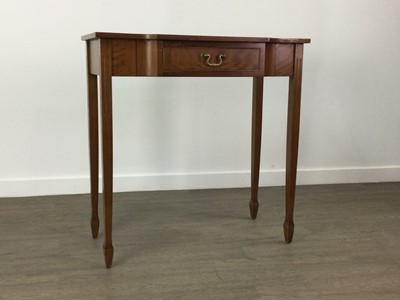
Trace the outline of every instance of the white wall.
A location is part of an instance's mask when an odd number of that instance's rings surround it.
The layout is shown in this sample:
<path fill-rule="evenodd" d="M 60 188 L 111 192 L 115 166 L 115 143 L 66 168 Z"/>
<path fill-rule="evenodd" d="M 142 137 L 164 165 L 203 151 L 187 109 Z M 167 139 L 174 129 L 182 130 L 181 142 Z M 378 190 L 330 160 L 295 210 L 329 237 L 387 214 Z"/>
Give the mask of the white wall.
<path fill-rule="evenodd" d="M 224 1 L 150 0 L 145 1 L 27 0 L 1 0 L 0 5 L 0 142 L 0 196 L 76 193 L 89 192 L 88 177 L 87 117 L 84 43 L 80 41 L 80 36 L 95 31 L 215 35 L 288 37 L 311 37 L 313 42 L 305 47 L 302 112 L 298 183 L 305 184 L 348 182 L 400 181 L 400 66 L 400 2 L 396 0 L 345 0 Z M 251 78 L 115 78 L 114 83 L 114 167 L 116 191 L 129 190 L 249 186 L 251 91 Z M 265 93 L 261 185 L 280 185 L 284 183 L 287 78 L 270 78 L 265 81 Z"/>

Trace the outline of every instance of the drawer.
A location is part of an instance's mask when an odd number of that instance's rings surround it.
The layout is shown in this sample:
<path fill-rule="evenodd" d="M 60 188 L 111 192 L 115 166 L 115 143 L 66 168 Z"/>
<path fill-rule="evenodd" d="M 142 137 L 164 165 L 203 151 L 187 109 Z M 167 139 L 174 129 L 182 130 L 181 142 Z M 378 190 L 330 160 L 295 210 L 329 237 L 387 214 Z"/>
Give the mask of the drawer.
<path fill-rule="evenodd" d="M 205 42 L 164 42 L 162 50 L 162 68 L 164 75 L 175 76 L 261 76 L 264 72 L 264 63 L 265 43 L 237 43 Z"/>

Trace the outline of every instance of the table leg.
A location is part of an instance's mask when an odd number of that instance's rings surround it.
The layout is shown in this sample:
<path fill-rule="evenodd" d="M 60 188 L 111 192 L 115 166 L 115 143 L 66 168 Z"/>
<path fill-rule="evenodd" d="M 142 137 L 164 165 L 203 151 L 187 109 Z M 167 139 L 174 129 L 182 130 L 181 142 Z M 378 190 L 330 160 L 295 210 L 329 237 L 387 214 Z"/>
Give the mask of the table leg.
<path fill-rule="evenodd" d="M 293 76 L 290 77 L 289 82 L 288 112 L 287 129 L 287 142 L 286 165 L 286 189 L 285 193 L 286 203 L 286 213 L 284 225 L 283 224 L 285 240 L 288 244 L 292 241 L 294 230 L 294 224 L 293 217 L 295 197 L 298 151 L 299 133 L 300 115 L 301 93 L 302 69 L 303 49 L 303 45 L 297 44 L 295 47 L 294 63 L 295 61 Z"/>
<path fill-rule="evenodd" d="M 91 190 L 90 188 L 91 200 L 91 219 L 90 219 L 92 235 L 95 239 L 98 235 L 99 228 L 98 205 L 98 186 L 99 164 L 98 125 L 98 102 L 97 79 L 96 75 L 91 74 L 90 69 L 90 42 L 87 42 L 87 68 L 88 100 L 89 140 L 90 171 L 90 182 Z"/>
<path fill-rule="evenodd" d="M 112 123 L 112 69 L 111 42 L 108 40 L 101 40 L 100 50 L 101 52 L 101 70 L 100 81 L 101 103 L 101 114 L 102 136 L 102 151 L 103 173 L 103 192 L 104 214 L 104 242 L 103 247 L 104 251 L 105 263 L 107 268 L 111 267 L 112 263 L 114 250 L 112 243 L 112 220 L 113 172 L 113 146 Z"/>
<path fill-rule="evenodd" d="M 253 77 L 253 90 L 252 113 L 252 119 L 251 152 L 251 198 L 249 204 L 250 210 L 250 214 L 252 219 L 256 219 L 259 205 L 258 198 L 259 177 L 260 161 L 261 140 L 262 124 L 262 115 L 263 93 L 263 87 L 264 77 Z"/>

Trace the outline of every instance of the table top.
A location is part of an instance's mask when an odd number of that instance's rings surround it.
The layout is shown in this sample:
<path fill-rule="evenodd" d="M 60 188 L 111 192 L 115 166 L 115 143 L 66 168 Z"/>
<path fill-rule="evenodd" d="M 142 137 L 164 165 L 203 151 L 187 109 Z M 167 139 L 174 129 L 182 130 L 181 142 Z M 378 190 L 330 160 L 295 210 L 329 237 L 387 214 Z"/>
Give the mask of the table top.
<path fill-rule="evenodd" d="M 256 43 L 286 43 L 300 44 L 309 43 L 312 41 L 308 38 L 281 38 L 259 37 L 243 37 L 221 36 L 205 36 L 183 35 L 152 34 L 121 33 L 101 32 L 93 32 L 95 33 L 88 34 L 81 37 L 82 40 L 91 40 L 100 38 L 113 39 L 123 39 L 146 40 L 156 40 L 191 41 L 218 42 L 232 42 L 239 43 L 237 42 Z"/>

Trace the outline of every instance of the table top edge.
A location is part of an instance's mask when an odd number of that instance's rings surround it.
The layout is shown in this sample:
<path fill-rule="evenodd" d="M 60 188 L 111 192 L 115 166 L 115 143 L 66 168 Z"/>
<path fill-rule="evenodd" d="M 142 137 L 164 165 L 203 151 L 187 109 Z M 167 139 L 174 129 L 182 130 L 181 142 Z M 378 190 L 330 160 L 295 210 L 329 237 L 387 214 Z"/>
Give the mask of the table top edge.
<path fill-rule="evenodd" d="M 144 40 L 187 41 L 193 41 L 216 42 L 234 42 L 263 43 L 295 43 L 300 44 L 309 43 L 312 41 L 308 38 L 281 38 L 259 37 L 243 37 L 221 36 L 206 36 L 184 35 L 155 34 L 147 34 L 125 33 L 101 32 L 94 32 L 80 37 L 84 41 L 102 38 L 111 39 L 127 39 Z"/>

